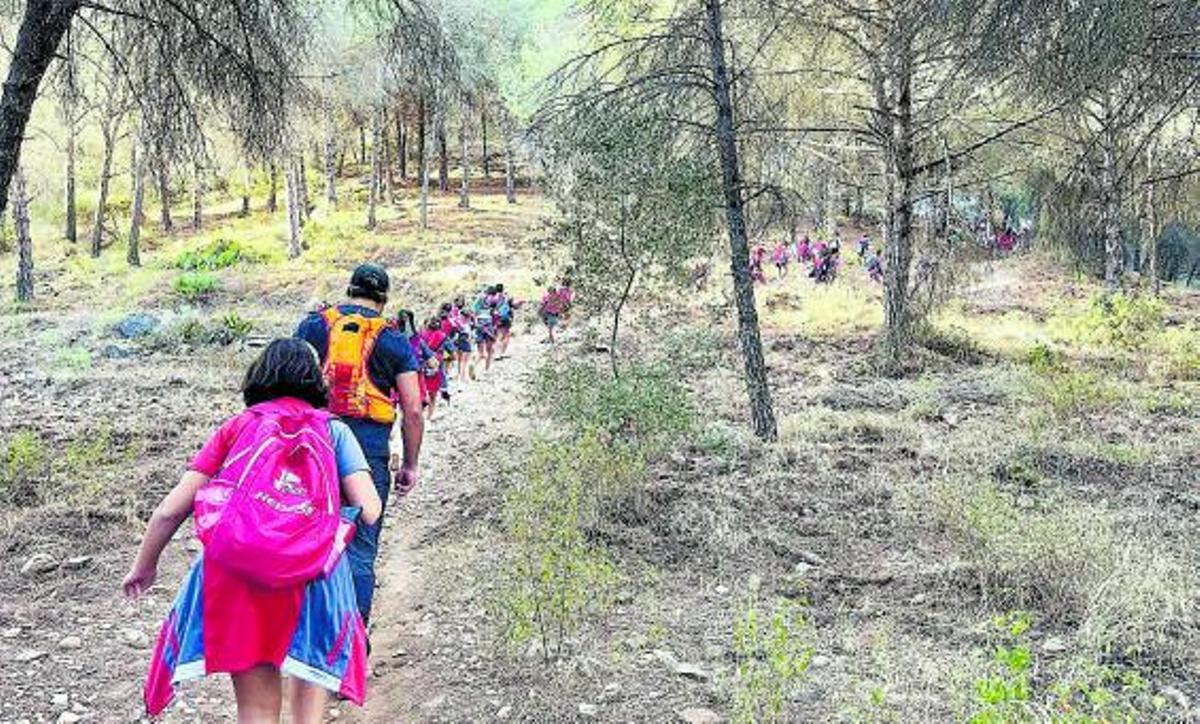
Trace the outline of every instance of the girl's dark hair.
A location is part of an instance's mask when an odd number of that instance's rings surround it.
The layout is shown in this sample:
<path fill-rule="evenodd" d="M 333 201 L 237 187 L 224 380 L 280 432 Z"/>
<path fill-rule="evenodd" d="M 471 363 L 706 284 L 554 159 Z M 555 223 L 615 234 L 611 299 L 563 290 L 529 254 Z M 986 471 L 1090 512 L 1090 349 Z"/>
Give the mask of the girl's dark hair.
<path fill-rule="evenodd" d="M 435 330 L 440 329 L 441 324 L 439 318 L 435 316 L 429 318 L 426 322 L 426 328 L 429 330 Z"/>
<path fill-rule="evenodd" d="M 440 313 L 445 314 L 449 314 L 453 306 L 451 302 L 446 302 L 441 305 L 440 309 Z"/>
<path fill-rule="evenodd" d="M 280 338 L 270 343 L 248 369 L 241 388 L 244 402 L 248 406 L 285 397 L 290 397 L 302 400 L 317 408 L 325 408 L 328 403 L 328 389 L 321 370 L 316 351 L 310 344 L 302 340 L 291 338 Z"/>
<path fill-rule="evenodd" d="M 397 321 L 401 333 L 407 337 L 417 332 L 414 312 L 408 309 L 403 309 L 398 312 Z"/>

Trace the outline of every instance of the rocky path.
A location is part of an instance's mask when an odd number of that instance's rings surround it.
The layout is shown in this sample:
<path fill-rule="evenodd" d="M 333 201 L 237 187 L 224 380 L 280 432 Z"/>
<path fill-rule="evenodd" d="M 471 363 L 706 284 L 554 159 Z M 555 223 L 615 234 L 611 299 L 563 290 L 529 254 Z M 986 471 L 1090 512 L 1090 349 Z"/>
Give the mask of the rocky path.
<path fill-rule="evenodd" d="M 434 532 L 471 524 L 471 502 L 483 488 L 490 488 L 492 467 L 477 452 L 498 429 L 506 436 L 523 437 L 529 426 L 523 409 L 529 373 L 539 347 L 536 333 L 515 336 L 506 359 L 496 361 L 491 371 L 478 380 L 461 385 L 450 406 L 439 410 L 439 417 L 427 429 L 423 448 L 421 484 L 404 502 L 388 511 L 372 627 L 373 669 L 367 706 L 360 713 L 343 704 L 340 712 L 354 721 L 381 722 L 416 722 L 453 718 L 453 692 L 442 690 L 449 669 L 461 666 L 486 633 L 478 630 L 458 635 L 459 647 L 441 647 L 451 617 L 441 615 L 458 605 L 447 599 L 445 580 L 431 580 L 443 573 L 448 562 Z M 471 596 L 471 591 L 454 591 Z"/>
<path fill-rule="evenodd" d="M 452 405 L 440 407 L 437 420 L 427 427 L 423 448 L 421 485 L 405 500 L 391 503 L 386 518 L 372 628 L 373 653 L 367 706 L 361 711 L 346 703 L 330 707 L 327 721 L 407 723 L 462 720 L 456 712 L 456 696 L 447 682 L 462 681 L 452 676 L 483 645 L 488 633 L 482 624 L 464 640 L 456 610 L 460 603 L 446 598 L 473 598 L 478 591 L 478 559 L 463 560 L 461 567 L 444 558 L 447 530 L 457 542 L 471 537 L 472 505 L 482 489 L 492 490 L 495 466 L 481 463 L 480 443 L 517 452 L 529 429 L 522 409 L 530 370 L 540 349 L 536 332 L 515 336 L 507 358 L 494 363 L 492 370 L 473 382 L 455 383 Z M 161 719 L 164 723 L 234 721 L 232 696 L 226 677 L 215 677 L 181 687 L 176 701 Z M 139 618 L 139 630 L 154 631 L 172 594 L 173 578 L 157 589 L 158 602 L 138 602 L 136 615 L 128 604 L 126 614 Z M 136 664 L 122 682 L 123 695 L 134 701 L 140 694 L 140 676 L 148 648 L 136 647 Z M 452 582 L 429 579 L 445 574 L 448 568 L 464 574 Z M 473 619 L 484 601 L 466 614 Z M 98 721 L 124 721 L 126 717 L 102 718 Z M 178 548 L 195 548 L 181 539 Z"/>

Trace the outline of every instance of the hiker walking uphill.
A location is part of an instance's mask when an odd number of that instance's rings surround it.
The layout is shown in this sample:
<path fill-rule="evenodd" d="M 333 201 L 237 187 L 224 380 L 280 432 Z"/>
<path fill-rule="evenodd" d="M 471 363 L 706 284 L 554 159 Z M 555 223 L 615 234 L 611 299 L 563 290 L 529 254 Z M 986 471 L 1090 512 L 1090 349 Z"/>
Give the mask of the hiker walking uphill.
<path fill-rule="evenodd" d="M 317 350 L 329 388 L 329 409 L 347 424 L 364 451 L 385 512 L 391 486 L 402 496 L 408 493 L 418 482 L 418 461 L 424 430 L 418 362 L 409 343 L 382 315 L 388 296 L 390 281 L 386 270 L 375 264 L 363 264 L 354 270 L 347 291 L 347 302 L 311 313 L 300 323 L 295 336 L 307 341 Z M 369 620 L 375 588 L 375 570 L 383 518 L 376 523 L 359 527 L 347 550 L 360 611 L 365 622 Z M 403 451 L 400 464 L 390 470 L 390 440 L 395 422 L 399 423 Z"/>
<path fill-rule="evenodd" d="M 192 565 L 161 628 L 144 687 L 146 713 L 158 716 L 173 700 L 177 684 L 216 673 L 231 674 L 240 722 L 278 722 L 283 699 L 282 674 L 296 679 L 288 691 L 293 722 L 315 724 L 323 719 L 327 690 L 360 705 L 366 697 L 366 632 L 358 612 L 348 560 L 340 555 L 355 523 L 342 515 L 353 512 L 360 527 L 375 523 L 382 509 L 360 448 L 347 427 L 324 411 L 328 392 L 312 347 L 292 338 L 272 341 L 247 372 L 242 388 L 246 410 L 223 423 L 192 461 L 186 474 L 154 510 L 138 553 L 121 586 L 130 598 L 145 594 L 156 581 L 160 555 L 183 521 L 194 512 L 196 532 L 205 549 Z"/>

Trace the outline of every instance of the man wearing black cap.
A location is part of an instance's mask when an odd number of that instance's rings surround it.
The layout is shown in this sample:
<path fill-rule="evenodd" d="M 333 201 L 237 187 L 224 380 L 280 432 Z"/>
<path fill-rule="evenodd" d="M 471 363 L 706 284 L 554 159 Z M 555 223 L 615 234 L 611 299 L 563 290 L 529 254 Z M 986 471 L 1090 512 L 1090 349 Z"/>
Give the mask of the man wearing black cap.
<path fill-rule="evenodd" d="M 418 481 L 418 459 L 424 427 L 416 358 L 408 341 L 383 318 L 382 312 L 388 300 L 389 276 L 381 266 L 366 263 L 353 270 L 345 303 L 309 314 L 299 325 L 296 336 L 309 342 L 318 352 L 329 388 L 329 409 L 346 422 L 361 445 L 370 466 L 373 479 L 385 509 L 392 484 L 400 495 L 407 494 Z M 375 566 L 383 517 L 374 525 L 360 525 L 346 552 L 351 564 L 358 602 L 364 621 L 369 619 L 375 584 Z M 398 415 L 403 442 L 402 463 L 397 470 L 389 471 L 389 436 Z"/>

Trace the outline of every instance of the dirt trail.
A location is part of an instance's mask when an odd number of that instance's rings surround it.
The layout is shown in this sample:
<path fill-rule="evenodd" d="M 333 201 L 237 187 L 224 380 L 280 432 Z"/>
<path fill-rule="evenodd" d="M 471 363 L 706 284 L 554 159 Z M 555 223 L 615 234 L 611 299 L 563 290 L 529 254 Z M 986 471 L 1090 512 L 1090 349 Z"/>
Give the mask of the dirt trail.
<path fill-rule="evenodd" d="M 459 502 L 473 498 L 480 488 L 492 482 L 490 468 L 471 453 L 480 438 L 499 428 L 507 435 L 521 435 L 528 425 L 523 410 L 528 373 L 539 348 L 537 333 L 515 335 L 506 358 L 495 362 L 491 370 L 474 382 L 456 383 L 452 404 L 439 410 L 438 417 L 426 430 L 421 467 L 421 484 L 408 498 L 388 512 L 378 570 L 380 584 L 376 593 L 372 629 L 372 669 L 367 706 L 360 712 L 343 705 L 351 721 L 386 722 L 430 721 L 449 695 L 440 689 L 446 652 L 439 650 L 435 642 L 436 612 L 452 606 L 429 578 L 434 572 L 438 546 L 429 540 L 433 531 L 455 525 L 458 519 L 470 516 Z"/>

